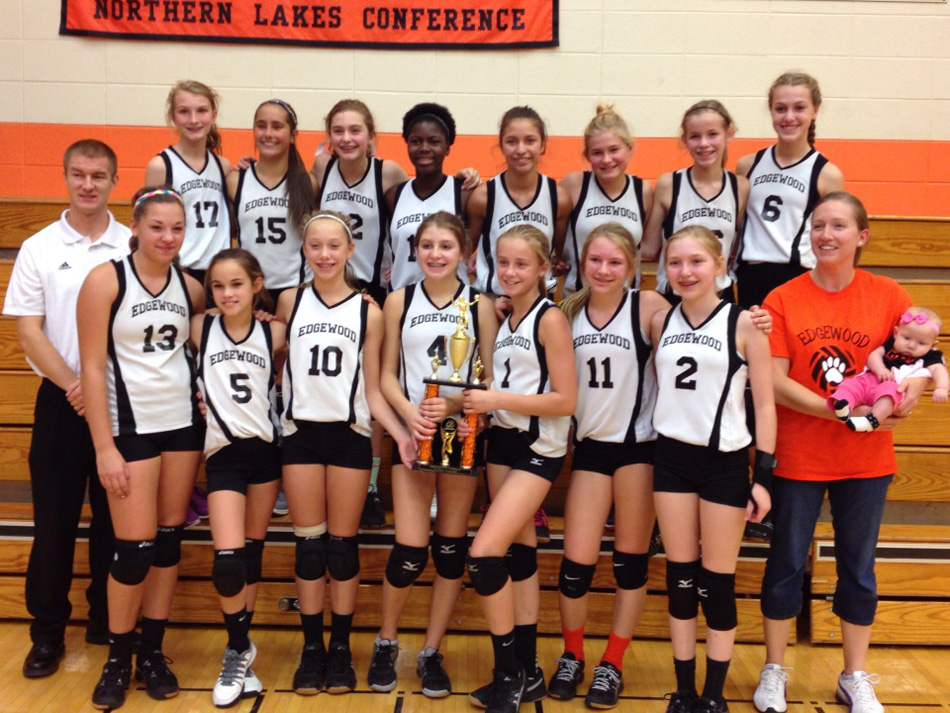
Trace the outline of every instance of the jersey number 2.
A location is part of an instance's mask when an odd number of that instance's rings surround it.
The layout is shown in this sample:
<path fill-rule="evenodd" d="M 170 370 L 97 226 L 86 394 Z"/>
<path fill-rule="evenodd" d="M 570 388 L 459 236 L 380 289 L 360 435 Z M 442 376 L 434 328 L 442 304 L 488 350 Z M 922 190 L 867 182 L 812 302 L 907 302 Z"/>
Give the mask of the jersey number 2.
<path fill-rule="evenodd" d="M 680 389 L 691 390 L 696 390 L 697 386 L 696 381 L 692 376 L 695 375 L 698 369 L 698 365 L 695 358 L 684 356 L 676 361 L 677 366 L 685 366 L 686 368 L 675 377 L 675 387 Z"/>

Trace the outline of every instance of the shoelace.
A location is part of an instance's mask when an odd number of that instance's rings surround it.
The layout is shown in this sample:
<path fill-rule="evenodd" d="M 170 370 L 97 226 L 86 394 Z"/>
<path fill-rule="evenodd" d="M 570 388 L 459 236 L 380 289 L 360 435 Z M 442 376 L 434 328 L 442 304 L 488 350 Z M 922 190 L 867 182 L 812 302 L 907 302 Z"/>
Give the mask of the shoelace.
<path fill-rule="evenodd" d="M 379 666 L 393 661 L 393 657 L 392 653 L 393 649 L 393 644 L 378 644 L 374 647 L 373 658 L 373 664 Z"/>
<path fill-rule="evenodd" d="M 219 682 L 225 685 L 231 685 L 246 677 L 247 667 L 242 654 L 232 649 L 226 649 L 222 664 L 222 670 L 219 676 Z"/>
<path fill-rule="evenodd" d="M 594 668 L 594 676 L 590 688 L 592 690 L 599 690 L 608 691 L 615 686 L 620 684 L 620 676 L 611 669 L 605 666 L 599 666 Z"/>
<path fill-rule="evenodd" d="M 428 675 L 443 676 L 442 654 L 437 652 L 422 658 L 423 666 L 425 675 L 430 676 Z"/>
<path fill-rule="evenodd" d="M 580 666 L 581 662 L 573 659 L 559 658 L 557 662 L 557 670 L 555 676 L 555 680 L 573 683 L 575 679 L 576 673 Z"/>
<path fill-rule="evenodd" d="M 784 666 L 777 668 L 768 668 L 763 670 L 760 679 L 760 685 L 766 694 L 770 696 L 778 695 L 789 677 Z"/>
<path fill-rule="evenodd" d="M 872 687 L 880 682 L 880 676 L 877 674 L 868 674 L 864 672 L 855 672 L 855 674 L 861 673 L 861 676 L 855 676 L 852 680 L 852 699 L 857 702 L 866 703 L 872 702 L 878 700 Z"/>

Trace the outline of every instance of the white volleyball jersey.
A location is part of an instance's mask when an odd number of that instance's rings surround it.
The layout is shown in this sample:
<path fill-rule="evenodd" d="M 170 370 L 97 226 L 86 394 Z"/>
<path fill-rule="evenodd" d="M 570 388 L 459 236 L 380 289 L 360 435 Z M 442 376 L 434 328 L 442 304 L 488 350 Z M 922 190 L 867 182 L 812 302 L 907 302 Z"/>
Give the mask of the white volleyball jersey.
<path fill-rule="evenodd" d="M 188 346 L 192 306 L 183 274 L 177 267 L 170 267 L 164 288 L 154 296 L 140 283 L 131 256 L 119 260 L 113 260 L 118 280 L 118 293 L 109 318 L 107 383 L 109 407 L 113 436 L 147 434 L 182 429 L 200 421 L 195 394 L 197 386 L 193 359 Z"/>
<path fill-rule="evenodd" d="M 272 190 L 261 183 L 253 165 L 248 169 L 241 169 L 235 199 L 239 246 L 251 252 L 259 261 L 263 270 L 265 287 L 271 291 L 295 286 L 312 278 L 312 274 L 303 256 L 301 233 L 290 217 L 286 174 Z"/>
<path fill-rule="evenodd" d="M 181 195 L 184 203 L 186 222 L 185 239 L 179 253 L 180 262 L 183 267 L 201 270 L 207 269 L 213 256 L 218 252 L 229 247 L 231 233 L 230 210 L 226 190 L 224 173 L 218 156 L 209 149 L 206 153 L 205 164 L 200 171 L 195 171 L 171 146 L 159 153 L 165 165 L 166 182 Z"/>
<path fill-rule="evenodd" d="M 326 306 L 312 285 L 299 288 L 287 327 L 288 357 L 285 365 L 282 385 L 286 406 L 282 419 L 282 431 L 285 436 L 296 433 L 296 420 L 328 423 L 345 422 L 361 435 L 370 436 L 370 416 L 363 375 L 363 350 L 369 304 L 356 292 L 332 306 Z"/>
<path fill-rule="evenodd" d="M 396 188 L 393 212 L 390 222 L 389 241 L 392 268 L 389 287 L 394 290 L 422 280 L 424 275 L 416 260 L 415 247 L 415 238 L 419 225 L 431 214 L 443 211 L 462 217 L 461 194 L 461 182 L 452 176 L 444 176 L 443 182 L 439 189 L 427 198 L 420 198 L 416 192 L 414 179 L 403 183 Z M 459 262 L 458 275 L 461 280 L 468 282 L 467 268 L 464 259 Z"/>
<path fill-rule="evenodd" d="M 656 433 L 651 422 L 656 398 L 656 387 L 652 361 L 652 349 L 640 326 L 639 291 L 631 290 L 626 293 L 611 320 L 600 330 L 591 323 L 586 307 L 575 316 L 572 326 L 573 341 L 578 387 L 578 400 L 574 419 L 576 440 L 590 439 L 614 443 L 631 443 L 655 440 Z"/>
<path fill-rule="evenodd" d="M 497 238 L 516 225 L 527 224 L 535 226 L 548 237 L 549 244 L 553 245 L 557 211 L 557 185 L 553 179 L 539 174 L 536 192 L 530 203 L 523 207 L 516 204 L 508 193 L 505 181 L 506 173 L 502 173 L 487 182 L 487 202 L 482 231 L 477 248 L 475 287 L 481 291 L 497 294 L 503 293 L 497 277 Z"/>
<path fill-rule="evenodd" d="M 737 235 L 739 215 L 738 182 L 735 174 L 724 170 L 721 190 L 712 198 L 707 200 L 698 193 L 692 183 L 690 169 L 683 169 L 673 173 L 673 180 L 671 204 L 663 225 L 663 238 L 657 268 L 657 291 L 666 295 L 670 290 L 665 268 L 665 249 L 667 239 L 684 227 L 691 225 L 700 225 L 712 231 L 720 241 L 723 256 L 728 265 Z M 716 287 L 719 292 L 731 286 L 736 278 L 730 269 L 724 274 L 716 277 Z"/>
<path fill-rule="evenodd" d="M 738 354 L 736 344 L 736 326 L 741 309 L 735 305 L 722 301 L 703 323 L 694 328 L 683 315 L 681 303 L 668 312 L 656 349 L 655 358 L 658 392 L 654 416 L 654 426 L 659 434 L 690 444 L 713 448 L 723 452 L 732 452 L 748 446 L 752 439 L 746 423 L 744 391 L 748 373 L 747 362 Z"/>
<path fill-rule="evenodd" d="M 750 189 L 742 240 L 741 259 L 746 262 L 781 263 L 810 268 L 816 265 L 810 242 L 810 216 L 818 200 L 818 178 L 828 159 L 813 149 L 797 162 L 782 168 L 775 162 L 775 146 L 757 152 L 748 175 Z"/>
<path fill-rule="evenodd" d="M 447 381 L 455 370 L 446 350 L 445 340 L 456 332 L 460 311 L 453 303 L 462 295 L 471 303 L 479 293 L 465 283 L 460 284 L 451 302 L 441 307 L 435 306 L 421 282 L 408 285 L 405 289 L 403 313 L 400 319 L 400 378 L 404 394 L 411 403 L 420 404 L 424 398 L 425 388 L 424 379 L 432 375 L 432 361 L 435 356 L 440 356 L 440 366 L 436 378 Z M 459 373 L 464 383 L 471 380 L 473 363 L 478 354 L 477 344 L 478 326 L 478 307 L 476 303 L 468 308 L 465 332 L 470 338 L 470 352 Z M 450 387 L 440 386 L 440 395 L 458 393 Z"/>
<path fill-rule="evenodd" d="M 388 222 L 382 175 L 383 161 L 377 158 L 370 158 L 365 174 L 353 185 L 348 185 L 341 174 L 337 158 L 333 157 L 327 165 L 323 178 L 319 206 L 323 210 L 333 210 L 349 216 L 355 244 L 355 252 L 349 262 L 355 278 L 369 285 L 384 285 L 382 270 L 385 244 L 384 235 Z"/>
<path fill-rule="evenodd" d="M 616 200 L 608 197 L 591 171 L 584 171 L 581 190 L 577 203 L 572 210 L 562 257 L 570 266 L 563 285 L 565 297 L 582 288 L 582 276 L 578 262 L 586 238 L 593 229 L 607 222 L 617 222 L 632 233 L 638 254 L 646 218 L 643 202 L 643 179 L 630 175 L 626 176 L 626 185 Z M 635 286 L 639 286 L 640 274 L 638 269 Z"/>
<path fill-rule="evenodd" d="M 236 341 L 225 329 L 222 315 L 205 315 L 200 344 L 199 376 L 207 412 L 207 425 L 204 450 L 206 458 L 238 439 L 258 438 L 266 442 L 274 442 L 277 437 L 277 427 L 273 404 L 275 382 L 271 330 L 268 323 L 252 319 L 249 334 Z"/>
<path fill-rule="evenodd" d="M 493 389 L 503 392 L 521 394 L 543 394 L 552 391 L 547 368 L 546 351 L 539 341 L 540 320 L 547 310 L 554 307 L 554 303 L 544 297 L 540 297 L 513 331 L 510 316 L 502 323 L 495 342 L 493 354 Z M 542 457 L 560 457 L 566 454 L 570 417 L 539 417 L 501 410 L 494 410 L 493 415 L 495 426 L 517 429 L 528 434 L 531 441 L 530 449 Z"/>

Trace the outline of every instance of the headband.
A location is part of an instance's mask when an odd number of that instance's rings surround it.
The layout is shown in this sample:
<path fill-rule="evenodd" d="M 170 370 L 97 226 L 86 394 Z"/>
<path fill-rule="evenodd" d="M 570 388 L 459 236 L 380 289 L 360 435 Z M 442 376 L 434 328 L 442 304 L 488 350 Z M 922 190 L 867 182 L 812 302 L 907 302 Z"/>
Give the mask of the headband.
<path fill-rule="evenodd" d="M 423 113 L 414 118 L 410 125 L 410 129 L 417 122 L 426 120 L 433 121 L 441 126 L 450 144 L 454 142 L 454 134 L 443 119 L 434 114 L 428 113 Z"/>
<path fill-rule="evenodd" d="M 170 196 L 174 198 L 183 205 L 183 201 L 180 195 L 176 191 L 168 189 L 157 189 L 155 190 L 149 191 L 141 195 L 135 202 L 133 206 L 133 210 L 137 209 L 141 204 L 152 197 L 161 196 Z"/>
<path fill-rule="evenodd" d="M 285 109 L 289 116 L 292 122 L 294 127 L 298 126 L 297 116 L 293 108 L 286 102 L 280 99 L 274 98 L 261 103 L 263 104 L 270 103 L 275 104 Z"/>
<path fill-rule="evenodd" d="M 936 322 L 928 317 L 928 315 L 922 312 L 920 312 L 915 314 L 908 310 L 899 318 L 899 325 L 904 325 L 912 323 L 931 327 L 939 335 L 940 329 Z"/>
<path fill-rule="evenodd" d="M 330 219 L 337 222 L 344 227 L 348 236 L 351 241 L 353 240 L 353 234 L 349 225 L 342 219 L 334 215 L 326 213 L 320 213 L 309 218 L 304 225 L 301 233 L 304 234 L 308 226 L 313 222 L 320 219 Z"/>

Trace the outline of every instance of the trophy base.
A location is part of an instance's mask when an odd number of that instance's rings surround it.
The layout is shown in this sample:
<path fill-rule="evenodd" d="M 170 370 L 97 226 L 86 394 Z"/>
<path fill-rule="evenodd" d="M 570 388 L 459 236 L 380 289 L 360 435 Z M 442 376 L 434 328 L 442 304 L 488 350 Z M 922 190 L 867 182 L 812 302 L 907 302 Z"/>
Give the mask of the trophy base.
<path fill-rule="evenodd" d="M 455 474 L 458 475 L 477 475 L 477 467 L 454 466 L 452 465 L 444 466 L 440 463 L 421 463 L 417 462 L 412 466 L 416 470 L 430 472 Z"/>
<path fill-rule="evenodd" d="M 462 381 L 455 382 L 445 379 L 436 379 L 426 378 L 422 381 L 427 384 L 433 384 L 443 386 L 465 389 L 474 389 L 487 390 L 489 385 L 481 383 L 475 384 Z"/>

